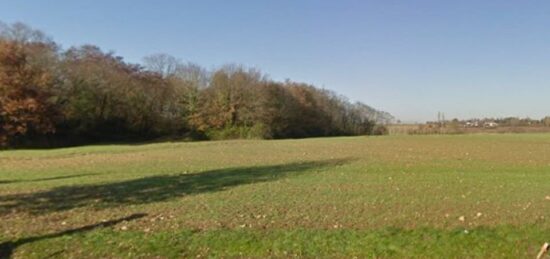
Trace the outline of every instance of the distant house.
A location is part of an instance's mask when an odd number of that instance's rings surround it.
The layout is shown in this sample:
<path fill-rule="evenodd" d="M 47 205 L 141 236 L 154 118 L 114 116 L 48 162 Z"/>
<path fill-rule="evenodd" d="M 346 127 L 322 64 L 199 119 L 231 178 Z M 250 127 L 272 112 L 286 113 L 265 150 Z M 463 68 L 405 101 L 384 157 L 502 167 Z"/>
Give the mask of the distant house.
<path fill-rule="evenodd" d="M 469 121 L 467 122 L 466 122 L 465 126 L 468 127 L 478 127 L 480 126 L 478 121 Z"/>
<path fill-rule="evenodd" d="M 498 123 L 494 122 L 485 122 L 484 125 L 485 128 L 494 128 L 498 127 Z"/>

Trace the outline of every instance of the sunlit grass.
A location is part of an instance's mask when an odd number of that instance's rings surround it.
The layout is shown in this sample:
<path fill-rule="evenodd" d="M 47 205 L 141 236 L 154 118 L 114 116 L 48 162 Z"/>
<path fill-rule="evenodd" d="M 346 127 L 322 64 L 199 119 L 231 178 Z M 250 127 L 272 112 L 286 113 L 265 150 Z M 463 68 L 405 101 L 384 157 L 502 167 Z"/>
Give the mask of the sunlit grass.
<path fill-rule="evenodd" d="M 3 249 L 21 257 L 41 257 L 52 254 L 58 257 L 144 257 L 217 256 L 286 257 L 290 256 L 317 257 L 464 257 L 503 258 L 532 257 L 542 243 L 550 238 L 550 134 L 522 135 L 404 136 L 331 138 L 266 141 L 234 141 L 93 146 L 50 150 L 24 150 L 0 152 L 0 242 L 4 242 Z M 139 213 L 147 216 L 119 222 L 115 220 Z M 116 221 L 103 227 L 97 223 Z"/>

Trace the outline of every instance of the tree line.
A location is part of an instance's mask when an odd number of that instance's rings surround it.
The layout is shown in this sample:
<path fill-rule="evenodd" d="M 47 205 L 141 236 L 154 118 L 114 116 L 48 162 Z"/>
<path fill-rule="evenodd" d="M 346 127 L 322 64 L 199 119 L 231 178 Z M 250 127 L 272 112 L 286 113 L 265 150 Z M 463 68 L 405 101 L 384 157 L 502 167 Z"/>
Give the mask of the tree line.
<path fill-rule="evenodd" d="M 533 119 L 528 117 L 524 118 L 516 117 L 489 118 L 476 118 L 461 120 L 457 118 L 450 120 L 439 120 L 434 122 L 430 121 L 426 122 L 426 124 L 446 126 L 457 127 L 485 127 L 489 124 L 497 125 L 500 127 L 550 127 L 550 116 L 547 116 L 541 119 Z"/>
<path fill-rule="evenodd" d="M 21 23 L 7 25 L 0 22 L 0 146 L 36 145 L 68 145 L 107 141 L 127 141 L 160 138 L 218 139 L 237 138 L 296 138 L 320 136 L 382 134 L 386 131 L 382 125 L 392 121 L 393 117 L 387 113 L 376 110 L 360 102 L 353 103 L 336 93 L 307 84 L 289 81 L 279 82 L 271 80 L 258 70 L 236 65 L 227 65 L 209 71 L 196 64 L 183 62 L 169 55 L 158 54 L 145 57 L 142 64 L 131 64 L 111 52 L 106 52 L 93 45 L 85 45 L 63 49 L 43 33 Z"/>

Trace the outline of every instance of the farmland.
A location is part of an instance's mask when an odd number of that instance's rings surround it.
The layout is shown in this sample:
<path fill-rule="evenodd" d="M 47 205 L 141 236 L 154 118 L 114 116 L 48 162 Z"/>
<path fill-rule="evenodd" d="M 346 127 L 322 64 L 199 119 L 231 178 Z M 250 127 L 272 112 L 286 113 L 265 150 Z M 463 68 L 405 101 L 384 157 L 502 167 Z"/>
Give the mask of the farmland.
<path fill-rule="evenodd" d="M 135 145 L 102 145 L 46 150 L 20 150 L 0 152 L 0 256 L 17 258 L 71 257 L 78 258 L 114 257 L 118 258 L 237 257 L 393 257 L 506 258 L 533 257 L 542 243 L 550 239 L 550 134 L 478 134 L 450 136 L 397 136 L 324 138 L 293 140 L 250 140 L 160 143 Z"/>

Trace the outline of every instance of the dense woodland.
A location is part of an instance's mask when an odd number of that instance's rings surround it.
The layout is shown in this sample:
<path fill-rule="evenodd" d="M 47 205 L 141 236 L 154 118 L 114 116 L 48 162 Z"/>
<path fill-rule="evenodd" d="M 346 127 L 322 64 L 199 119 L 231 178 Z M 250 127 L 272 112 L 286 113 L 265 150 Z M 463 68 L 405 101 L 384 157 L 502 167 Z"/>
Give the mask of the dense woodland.
<path fill-rule="evenodd" d="M 394 119 L 391 115 L 376 110 L 362 103 L 353 103 L 331 91 L 292 81 L 278 82 L 271 80 L 259 71 L 236 65 L 227 65 L 210 71 L 192 63 L 185 63 L 169 55 L 159 54 L 145 57 L 142 64 L 130 64 L 111 52 L 106 52 L 93 45 L 87 45 L 63 49 L 43 33 L 20 23 L 10 25 L 0 24 L 0 145 L 5 146 L 40 146 L 67 145 L 111 141 L 131 141 L 161 138 L 214 139 L 239 138 L 295 138 L 321 136 L 382 134 L 386 131 L 382 125 Z"/>

